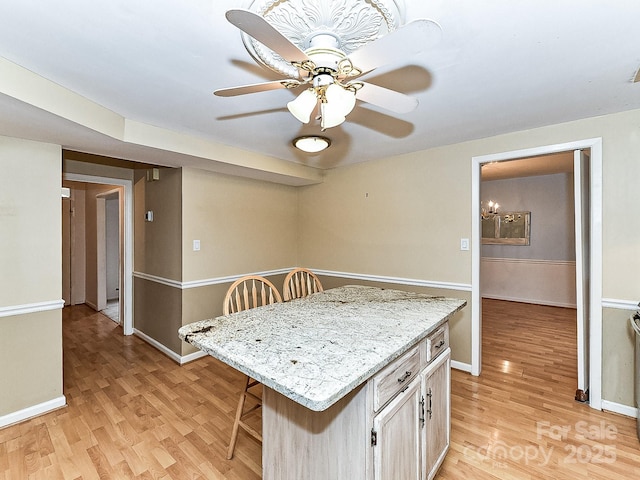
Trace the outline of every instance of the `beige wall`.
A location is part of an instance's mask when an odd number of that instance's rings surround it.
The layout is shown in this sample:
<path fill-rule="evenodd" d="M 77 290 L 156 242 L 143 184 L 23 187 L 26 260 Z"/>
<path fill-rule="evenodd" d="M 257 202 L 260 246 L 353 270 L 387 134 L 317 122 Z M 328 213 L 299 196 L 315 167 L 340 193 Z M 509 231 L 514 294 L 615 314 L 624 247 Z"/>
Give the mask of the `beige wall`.
<path fill-rule="evenodd" d="M 187 282 L 282 269 L 295 265 L 297 252 L 297 189 L 293 187 L 190 169 L 183 169 L 183 280 Z M 182 325 L 201 319 L 222 315 L 222 301 L 230 282 L 184 289 L 182 299 Z M 269 277 L 280 289 L 285 275 L 277 274 Z M 182 342 L 182 355 L 193 352 L 194 348 Z M 201 251 L 193 251 L 193 239 L 201 240 Z"/>
<path fill-rule="evenodd" d="M 170 168 L 159 168 L 160 179 L 156 181 L 146 181 L 146 170 L 135 171 L 134 200 L 135 223 L 134 230 L 135 241 L 134 252 L 134 271 L 156 276 L 176 281 L 182 281 L 182 257 L 181 253 L 182 243 L 182 170 Z M 144 216 L 146 211 L 153 211 L 153 222 L 146 222 Z"/>
<path fill-rule="evenodd" d="M 607 400 L 629 406 L 634 406 L 634 363 L 633 346 L 635 342 L 635 333 L 630 325 L 629 318 L 632 312 L 620 309 L 607 308 L 603 310 L 603 382 L 602 388 Z"/>
<path fill-rule="evenodd" d="M 0 249 L 1 255 L 0 274 L 0 306 L 16 305 L 61 299 L 61 153 L 60 146 L 24 141 L 0 136 L 0 164 L 3 173 L 0 177 Z"/>
<path fill-rule="evenodd" d="M 159 172 L 159 180 L 149 181 L 145 170 L 135 171 L 134 186 L 134 269 L 136 273 L 157 277 L 165 281 L 179 285 L 182 280 L 182 257 L 181 253 L 182 239 L 182 169 L 162 168 Z M 181 352 L 181 342 L 177 336 L 177 330 L 181 326 L 182 312 L 182 293 L 179 288 L 143 278 L 134 278 L 134 329 L 142 333 L 175 352 Z M 144 221 L 146 211 L 153 211 L 153 222 Z"/>
<path fill-rule="evenodd" d="M 11 414 L 20 410 L 28 409 L 61 397 L 63 393 L 62 340 L 61 310 L 57 310 L 26 314 L 0 318 L 0 417 Z"/>
<path fill-rule="evenodd" d="M 178 329 L 182 326 L 182 310 L 183 306 L 181 289 L 140 278 L 134 278 L 134 328 L 145 335 L 158 342 L 173 352 L 180 353 L 182 346 L 177 334 Z"/>
<path fill-rule="evenodd" d="M 134 327 L 179 355 L 194 352 L 193 348 L 179 341 L 177 331 L 180 326 L 201 319 L 221 315 L 222 301 L 229 283 L 219 283 L 218 278 L 287 268 L 295 264 L 297 249 L 297 191 L 295 187 L 185 168 L 181 169 L 160 169 L 160 180 L 149 182 L 142 172 L 136 174 L 135 189 L 135 272 L 158 277 L 168 285 L 159 284 L 157 279 L 137 278 L 134 285 Z M 142 222 L 146 210 L 154 210 L 154 222 Z M 183 284 L 203 280 L 204 286 L 190 287 Z M 201 251 L 193 251 L 193 240 L 200 240 Z M 283 282 L 283 275 L 273 275 L 275 282 Z"/>
<path fill-rule="evenodd" d="M 459 251 L 460 237 L 470 237 L 470 156 L 450 156 L 445 152 L 433 150 L 401 158 L 370 162 L 333 170 L 328 173 L 324 183 L 301 188 L 300 207 L 300 258 L 302 264 L 321 269 L 446 282 L 470 282 L 471 270 L 471 254 Z"/>
<path fill-rule="evenodd" d="M 297 255 L 297 189 L 293 187 L 191 169 L 183 169 L 183 280 L 189 281 L 285 268 L 294 265 Z M 192 246 L 193 239 L 201 240 L 201 251 L 194 252 Z"/>
<path fill-rule="evenodd" d="M 61 231 L 61 147 L 4 137 L 0 137 L 0 167 L 3 173 L 0 177 L 0 284 L 0 306 L 9 310 L 16 307 L 61 301 L 62 292 L 61 263 L 62 236 Z M 37 313 L 0 315 L 0 417 L 62 397 L 62 353 L 61 310 L 57 308 Z"/>
<path fill-rule="evenodd" d="M 638 301 L 640 289 L 637 273 L 640 269 L 640 221 L 640 203 L 636 194 L 640 180 L 640 163 L 637 159 L 640 148 L 640 110 L 594 118 L 452 145 L 337 169 L 328 172 L 324 183 L 300 188 L 300 204 L 306 207 L 300 211 L 299 263 L 317 269 L 465 284 L 471 284 L 471 253 L 459 250 L 460 238 L 471 238 L 471 159 L 475 156 L 512 151 L 599 137 L 603 137 L 603 297 L 625 301 Z M 612 334 L 605 329 L 603 333 L 605 349 L 616 349 L 615 355 L 609 350 L 604 351 L 603 374 L 611 378 L 603 378 L 603 396 L 605 400 L 623 399 L 624 405 L 631 405 L 632 384 L 618 380 L 629 377 L 629 361 L 633 353 L 631 339 L 624 339 L 614 347 L 609 340 Z M 471 315 L 467 312 L 463 325 L 457 325 L 458 332 L 451 341 L 454 360 L 464 361 L 470 357 Z M 478 307 L 470 304 L 466 310 Z"/>

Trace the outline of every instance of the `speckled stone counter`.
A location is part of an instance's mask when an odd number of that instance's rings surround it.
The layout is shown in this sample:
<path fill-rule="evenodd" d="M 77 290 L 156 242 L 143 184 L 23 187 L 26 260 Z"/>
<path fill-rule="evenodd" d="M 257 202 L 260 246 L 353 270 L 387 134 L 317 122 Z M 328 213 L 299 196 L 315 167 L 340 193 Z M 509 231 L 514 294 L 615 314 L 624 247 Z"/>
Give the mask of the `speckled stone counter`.
<path fill-rule="evenodd" d="M 319 411 L 325 410 L 425 337 L 467 304 L 461 299 L 438 297 L 401 291 L 361 286 L 345 286 L 284 303 L 275 304 L 189 324 L 179 329 L 179 337 L 294 401 L 312 410 Z"/>

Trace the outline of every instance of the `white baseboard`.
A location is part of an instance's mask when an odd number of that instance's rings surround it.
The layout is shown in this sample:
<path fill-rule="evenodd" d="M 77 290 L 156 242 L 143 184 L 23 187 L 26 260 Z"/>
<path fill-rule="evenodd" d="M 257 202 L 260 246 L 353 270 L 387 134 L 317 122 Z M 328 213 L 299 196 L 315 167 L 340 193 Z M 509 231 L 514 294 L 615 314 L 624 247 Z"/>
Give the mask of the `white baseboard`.
<path fill-rule="evenodd" d="M 180 357 L 180 362 L 179 360 L 180 365 L 183 365 L 190 362 L 207 356 L 208 355 L 206 352 L 202 351 L 199 351 Z"/>
<path fill-rule="evenodd" d="M 572 303 L 557 302 L 551 301 L 544 299 L 535 299 L 533 300 L 529 298 L 513 297 L 502 295 L 489 295 L 483 294 L 482 298 L 515 302 L 549 306 L 568 308 L 576 309 L 577 308 L 575 303 L 571 304 Z"/>
<path fill-rule="evenodd" d="M 456 361 L 452 360 L 451 363 L 451 367 L 464 372 L 471 373 L 472 371 L 472 366 L 469 364 Z"/>
<path fill-rule="evenodd" d="M 181 361 L 181 356 L 175 352 L 151 337 L 140 331 L 134 328 L 133 334 L 137 336 L 154 347 L 159 350 L 170 358 L 178 363 Z"/>
<path fill-rule="evenodd" d="M 623 415 L 635 418 L 637 418 L 638 410 L 634 407 L 621 404 L 605 400 L 602 400 L 601 404 L 602 410 L 604 410 Z"/>
<path fill-rule="evenodd" d="M 0 428 L 1 428 L 44 414 L 62 407 L 66 406 L 66 398 L 64 395 L 54 399 L 5 415 L 0 417 Z"/>
<path fill-rule="evenodd" d="M 99 311 L 97 305 L 89 301 L 85 301 L 84 303 L 91 308 L 96 311 Z"/>

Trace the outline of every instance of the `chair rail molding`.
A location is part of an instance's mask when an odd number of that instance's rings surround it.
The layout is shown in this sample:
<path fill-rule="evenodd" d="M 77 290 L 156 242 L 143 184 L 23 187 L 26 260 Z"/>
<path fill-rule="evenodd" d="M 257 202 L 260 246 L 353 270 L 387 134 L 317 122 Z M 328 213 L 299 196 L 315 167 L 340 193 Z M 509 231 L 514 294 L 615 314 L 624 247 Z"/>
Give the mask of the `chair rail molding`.
<path fill-rule="evenodd" d="M 52 310 L 63 309 L 65 301 L 61 299 L 57 300 L 10 306 L 0 307 L 0 317 L 6 317 L 39 312 Z"/>

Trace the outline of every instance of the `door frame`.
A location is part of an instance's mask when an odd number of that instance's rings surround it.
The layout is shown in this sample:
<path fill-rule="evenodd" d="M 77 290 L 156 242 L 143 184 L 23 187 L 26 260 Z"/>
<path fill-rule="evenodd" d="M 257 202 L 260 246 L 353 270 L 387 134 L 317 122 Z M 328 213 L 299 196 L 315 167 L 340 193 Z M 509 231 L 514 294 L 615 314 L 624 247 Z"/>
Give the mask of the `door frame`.
<path fill-rule="evenodd" d="M 106 307 L 108 300 L 107 292 L 108 288 L 107 276 L 108 265 L 106 236 L 108 231 L 108 223 L 106 206 L 111 197 L 115 197 L 118 202 L 118 225 L 122 225 L 121 216 L 121 211 L 122 207 L 120 189 L 116 188 L 111 190 L 101 193 L 96 196 L 97 204 L 97 221 L 98 227 L 105 235 L 99 234 L 97 237 L 98 269 L 97 267 L 98 277 L 98 302 L 99 310 Z M 121 263 L 122 248 L 120 239 L 122 236 L 119 231 L 118 238 L 118 295 L 122 285 L 122 261 Z M 118 305 L 119 303 L 119 311 L 122 307 L 119 294 Z"/>
<path fill-rule="evenodd" d="M 472 199 L 471 206 L 472 228 L 472 301 L 471 324 L 472 330 L 471 373 L 476 376 L 481 374 L 481 345 L 482 338 L 481 333 L 482 325 L 480 283 L 481 240 L 480 229 L 480 198 L 481 166 L 486 163 L 512 160 L 577 150 L 590 150 L 590 221 L 591 225 L 590 240 L 591 245 L 590 266 L 590 317 L 589 354 L 591 368 L 589 374 L 589 403 L 592 408 L 602 410 L 602 310 L 601 306 L 602 298 L 602 138 L 592 138 L 577 141 L 472 157 L 471 165 L 472 171 Z"/>
<path fill-rule="evenodd" d="M 124 336 L 133 334 L 133 224 L 133 181 L 131 180 L 72 173 L 64 173 L 63 178 L 70 181 L 121 186 L 125 190 L 121 200 L 123 203 L 123 218 L 122 220 L 124 241 L 122 254 L 123 270 L 121 283 L 122 287 L 121 294 L 122 312 L 122 324 Z"/>

